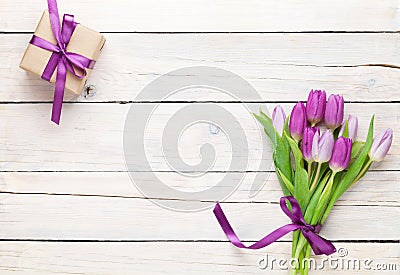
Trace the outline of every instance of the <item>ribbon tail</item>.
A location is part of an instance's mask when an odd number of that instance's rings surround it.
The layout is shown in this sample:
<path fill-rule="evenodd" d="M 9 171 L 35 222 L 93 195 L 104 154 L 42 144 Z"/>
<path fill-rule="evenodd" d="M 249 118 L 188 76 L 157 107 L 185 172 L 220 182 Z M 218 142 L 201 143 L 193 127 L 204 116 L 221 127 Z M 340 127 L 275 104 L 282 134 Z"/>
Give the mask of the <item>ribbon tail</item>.
<path fill-rule="evenodd" d="M 252 249 L 259 249 L 267 246 L 279 239 L 290 232 L 296 230 L 297 230 L 301 227 L 295 224 L 288 224 L 281 227 L 272 232 L 257 242 L 249 246 L 244 245 L 240 240 L 234 231 L 226 217 L 218 202 L 215 206 L 213 211 L 222 229 L 230 242 L 234 245 L 239 248 Z"/>
<path fill-rule="evenodd" d="M 64 57 L 61 57 L 59 63 L 58 63 L 56 80 L 54 96 L 52 109 L 52 113 L 51 120 L 58 125 L 59 125 L 61 113 L 63 99 L 65 87 L 66 79 L 66 73 L 67 75 L 66 67 L 63 61 Z"/>
<path fill-rule="evenodd" d="M 51 78 L 53 74 L 59 63 L 59 61 L 61 58 L 59 54 L 55 52 L 53 52 L 42 74 L 42 79 L 49 81 L 50 81 Z"/>
<path fill-rule="evenodd" d="M 315 255 L 320 255 L 324 254 L 328 256 L 336 252 L 336 249 L 334 245 L 329 241 L 311 231 L 306 231 L 302 230 L 302 232 L 304 236 L 309 243 Z"/>

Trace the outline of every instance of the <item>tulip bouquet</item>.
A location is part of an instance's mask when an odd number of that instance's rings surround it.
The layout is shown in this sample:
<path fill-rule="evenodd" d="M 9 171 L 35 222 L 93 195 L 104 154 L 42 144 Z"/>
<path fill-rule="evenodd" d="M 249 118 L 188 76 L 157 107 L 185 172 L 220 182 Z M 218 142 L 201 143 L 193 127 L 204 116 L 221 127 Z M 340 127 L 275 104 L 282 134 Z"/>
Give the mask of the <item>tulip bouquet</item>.
<path fill-rule="evenodd" d="M 271 119 L 261 111 L 259 115 L 254 114 L 264 127 L 266 133 L 271 141 L 274 151 L 273 158 L 277 176 L 285 196 L 292 196 L 298 201 L 305 220 L 308 224 L 317 226 L 324 224 L 332 208 L 341 195 L 359 180 L 367 171 L 373 162 L 381 162 L 386 155 L 391 145 L 392 139 L 392 129 L 387 129 L 373 139 L 373 129 L 374 115 L 370 121 L 368 133 L 365 141 L 356 140 L 358 125 L 357 116 L 351 115 L 344 121 L 344 101 L 342 96 L 331 94 L 326 102 L 326 91 L 311 90 L 306 105 L 299 101 L 293 108 L 290 116 L 286 117 L 283 108 L 279 105 L 274 108 Z M 308 274 L 308 264 L 305 264 L 310 256 L 312 249 L 303 234 L 299 231 L 293 231 L 292 256 L 299 264 L 290 274 Z"/>

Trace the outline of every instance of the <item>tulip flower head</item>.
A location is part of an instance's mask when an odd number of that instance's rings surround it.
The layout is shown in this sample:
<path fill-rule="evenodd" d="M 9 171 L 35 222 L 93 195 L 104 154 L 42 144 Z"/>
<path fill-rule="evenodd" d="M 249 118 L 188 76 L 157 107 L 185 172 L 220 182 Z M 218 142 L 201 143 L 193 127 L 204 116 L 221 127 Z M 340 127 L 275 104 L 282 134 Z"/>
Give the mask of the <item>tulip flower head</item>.
<path fill-rule="evenodd" d="M 347 120 L 348 130 L 348 138 L 352 139 L 354 141 L 357 135 L 358 127 L 358 119 L 357 117 L 350 114 Z M 346 126 L 346 121 L 344 121 L 340 130 L 339 135 L 339 136 L 343 136 L 344 131 Z"/>
<path fill-rule="evenodd" d="M 379 162 L 383 160 L 389 150 L 389 149 L 391 145 L 393 136 L 393 132 L 392 129 L 388 129 L 384 131 L 383 131 L 375 138 L 374 139 L 369 152 L 369 156 L 371 160 L 375 162 Z"/>
<path fill-rule="evenodd" d="M 326 106 L 326 95 L 325 91 L 317 90 L 312 90 L 309 94 L 308 99 L 306 105 L 306 111 L 307 119 L 310 123 L 313 126 L 320 122 L 324 117 L 325 110 Z"/>
<path fill-rule="evenodd" d="M 283 131 L 285 123 L 286 117 L 285 113 L 283 109 L 280 105 L 277 105 L 274 109 L 272 115 L 272 123 L 274 127 L 280 136 L 282 136 Z"/>
<path fill-rule="evenodd" d="M 326 106 L 325 113 L 324 117 L 325 123 L 332 131 L 341 125 L 343 121 L 344 111 L 344 100 L 342 96 L 338 95 L 331 94 L 328 99 Z"/>
<path fill-rule="evenodd" d="M 329 166 L 332 170 L 334 172 L 339 172 L 345 169 L 346 169 L 349 164 L 351 155 L 352 147 L 352 140 L 349 138 L 339 137 L 335 142 L 331 158 L 329 162 Z"/>
<path fill-rule="evenodd" d="M 311 128 L 308 127 L 304 129 L 303 138 L 301 144 L 301 148 L 303 156 L 304 159 L 309 162 L 313 161 L 312 153 L 312 149 L 313 139 L 315 134 L 317 130 L 315 127 L 311 127 Z"/>
<path fill-rule="evenodd" d="M 314 138 L 313 136 L 312 153 L 313 160 L 319 163 L 323 163 L 329 161 L 331 157 L 334 144 L 334 138 L 332 132 L 329 130 L 325 131 L 321 136 L 319 128 L 315 133 Z"/>
<path fill-rule="evenodd" d="M 305 106 L 302 102 L 298 102 L 293 108 L 290 116 L 289 127 L 290 132 L 292 137 L 298 142 L 302 137 L 303 136 L 303 132 L 307 125 L 306 114 Z"/>

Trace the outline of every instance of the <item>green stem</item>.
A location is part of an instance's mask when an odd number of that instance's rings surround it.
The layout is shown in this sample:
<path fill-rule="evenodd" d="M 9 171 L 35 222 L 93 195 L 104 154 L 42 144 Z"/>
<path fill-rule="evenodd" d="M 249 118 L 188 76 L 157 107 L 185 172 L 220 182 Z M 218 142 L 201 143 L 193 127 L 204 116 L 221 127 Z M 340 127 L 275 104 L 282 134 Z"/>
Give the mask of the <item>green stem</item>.
<path fill-rule="evenodd" d="M 323 216 L 322 216 L 320 224 L 323 225 L 327 218 L 334 205 L 338 198 L 338 197 L 334 196 L 336 195 L 334 194 L 325 210 Z"/>
<path fill-rule="evenodd" d="M 310 182 L 311 175 L 312 169 L 312 161 L 309 161 L 308 163 L 307 161 L 308 165 L 307 169 L 308 177 L 308 182 Z"/>
<path fill-rule="evenodd" d="M 293 235 L 292 238 L 292 257 L 295 257 L 295 254 L 298 241 L 300 235 L 300 231 L 298 230 L 296 231 L 294 231 L 292 235 Z"/>
<path fill-rule="evenodd" d="M 312 214 L 311 221 L 309 222 L 307 217 L 307 222 L 312 225 L 315 225 L 319 223 L 319 220 L 322 214 L 324 213 L 325 207 L 330 197 L 330 195 L 334 179 L 336 172 L 333 172 L 331 175 L 327 184 L 324 188 L 320 196 L 314 211 L 312 212 L 314 213 L 308 212 L 306 210 L 306 216 L 308 216 L 307 214 L 309 213 Z M 307 241 L 302 234 L 301 234 L 297 243 L 295 255 L 295 258 L 298 258 L 302 250 L 307 243 Z M 322 186 L 317 187 L 322 189 Z"/>
<path fill-rule="evenodd" d="M 311 253 L 311 248 L 310 244 L 307 244 L 305 248 L 305 257 L 303 258 L 307 259 L 310 259 Z M 306 266 L 304 268 L 304 275 L 308 275 L 309 267 L 309 261 L 308 261 Z"/>
<path fill-rule="evenodd" d="M 315 188 L 318 181 L 319 176 L 321 168 L 322 163 L 318 163 L 316 174 L 314 178 L 314 180 L 310 188 L 310 192 L 314 192 L 313 191 Z"/>
<path fill-rule="evenodd" d="M 297 235 L 297 239 L 295 236 L 295 232 L 296 233 L 299 231 L 295 231 L 294 233 L 293 231 L 293 237 L 294 241 L 296 239 L 296 243 L 293 242 L 292 245 L 292 258 L 295 259 L 299 259 L 294 257 L 295 253 L 297 244 L 298 236 L 300 235 Z M 297 267 L 291 269 L 290 271 L 290 275 L 297 275 L 299 270 L 299 266 L 295 266 Z"/>
<path fill-rule="evenodd" d="M 293 235 L 292 240 L 292 258 L 295 258 L 296 249 L 298 241 L 300 235 L 300 231 L 298 230 L 299 231 L 294 231 L 292 235 Z M 290 275 L 297 275 L 297 268 L 292 268 L 294 269 L 291 269 Z"/>
<path fill-rule="evenodd" d="M 303 235 L 301 234 L 298 241 L 296 249 L 295 256 L 294 258 L 298 259 L 304 247 L 307 242 L 307 241 Z"/>
<path fill-rule="evenodd" d="M 325 187 L 321 195 L 320 199 L 318 203 L 312 219 L 311 224 L 318 224 L 319 221 L 322 216 L 323 215 L 328 203 L 331 196 L 331 192 L 334 180 L 334 178 L 337 172 L 333 171 L 328 183 Z"/>
<path fill-rule="evenodd" d="M 363 168 L 361 171 L 353 181 L 351 185 L 349 186 L 351 186 L 355 183 L 363 176 L 364 176 L 365 172 L 367 171 L 369 167 L 372 163 L 373 162 L 370 158 L 367 163 Z"/>
<path fill-rule="evenodd" d="M 316 207 L 320 198 L 322 192 L 331 175 L 331 171 L 328 171 L 318 184 L 318 185 L 313 193 L 311 193 L 311 199 L 309 203 L 305 212 L 304 217 L 307 223 L 310 223 Z"/>
<path fill-rule="evenodd" d="M 302 250 L 299 256 L 299 267 L 300 275 L 304 275 L 304 272 L 303 261 L 305 254 L 304 256 L 304 251 Z"/>

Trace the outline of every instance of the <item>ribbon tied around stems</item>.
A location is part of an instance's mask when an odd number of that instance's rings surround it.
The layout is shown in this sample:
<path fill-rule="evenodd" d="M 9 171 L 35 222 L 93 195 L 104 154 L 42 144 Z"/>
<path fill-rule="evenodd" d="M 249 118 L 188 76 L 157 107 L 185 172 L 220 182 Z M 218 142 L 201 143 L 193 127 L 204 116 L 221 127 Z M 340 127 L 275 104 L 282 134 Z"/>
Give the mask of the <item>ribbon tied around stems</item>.
<path fill-rule="evenodd" d="M 94 67 L 95 61 L 76 53 L 70 52 L 66 50 L 73 32 L 78 24 L 74 20 L 74 15 L 64 14 L 61 28 L 59 16 L 56 0 L 48 0 L 48 7 L 52 31 L 57 44 L 55 45 L 46 40 L 34 35 L 29 43 L 31 44 L 52 52 L 52 54 L 42 74 L 41 78 L 50 81 L 51 78 L 55 70 L 57 69 L 56 79 L 51 120 L 57 124 L 59 124 L 66 80 L 67 71 L 69 71 L 76 77 L 80 79 L 84 78 L 87 74 L 86 69 L 91 69 Z"/>
<path fill-rule="evenodd" d="M 296 199 L 291 196 L 287 196 L 280 199 L 280 206 L 283 212 L 291 219 L 293 223 L 282 226 L 261 239 L 257 242 L 249 246 L 244 245 L 240 240 L 234 231 L 226 217 L 219 203 L 216 204 L 213 211 L 222 229 L 229 240 L 232 244 L 239 248 L 252 249 L 259 249 L 268 246 L 285 235 L 293 231 L 300 230 L 310 245 L 316 255 L 330 255 L 337 251 L 331 242 L 318 235 L 322 225 L 313 226 L 306 223 L 300 207 Z M 286 203 L 287 199 L 290 203 L 293 211 L 290 211 Z"/>

